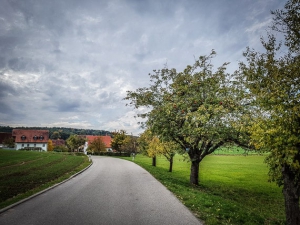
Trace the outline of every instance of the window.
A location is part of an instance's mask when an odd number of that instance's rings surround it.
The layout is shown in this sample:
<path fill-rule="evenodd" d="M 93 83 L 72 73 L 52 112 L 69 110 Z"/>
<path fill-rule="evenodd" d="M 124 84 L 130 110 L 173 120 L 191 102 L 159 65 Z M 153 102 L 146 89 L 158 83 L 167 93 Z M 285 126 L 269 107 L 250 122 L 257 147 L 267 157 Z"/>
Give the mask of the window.
<path fill-rule="evenodd" d="M 43 147 L 45 147 L 45 144 L 43 144 Z"/>
<path fill-rule="evenodd" d="M 36 135 L 32 138 L 35 140 L 39 139 L 38 138 Z"/>
<path fill-rule="evenodd" d="M 41 134 L 40 139 L 41 140 L 45 139 L 44 138 Z"/>
<path fill-rule="evenodd" d="M 36 147 L 36 144 L 34 144 L 34 147 Z"/>
<path fill-rule="evenodd" d="M 27 144 L 27 147 L 29 147 L 29 144 Z"/>
<path fill-rule="evenodd" d="M 22 135 L 21 138 L 21 140 L 26 140 L 26 136 L 24 135 Z"/>
<path fill-rule="evenodd" d="M 22 147 L 24 147 L 24 144 L 22 144 Z"/>

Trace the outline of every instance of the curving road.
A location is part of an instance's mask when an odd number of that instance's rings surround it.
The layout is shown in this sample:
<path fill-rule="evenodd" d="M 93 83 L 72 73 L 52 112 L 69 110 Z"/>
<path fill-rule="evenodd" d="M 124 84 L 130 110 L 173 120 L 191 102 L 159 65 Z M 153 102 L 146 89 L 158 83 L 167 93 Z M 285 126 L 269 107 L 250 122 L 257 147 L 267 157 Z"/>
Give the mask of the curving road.
<path fill-rule="evenodd" d="M 105 157 L 92 157 L 93 164 L 89 169 L 70 180 L 44 193 L 10 209 L 0 214 L 0 224 L 3 225 L 54 225 L 75 224 L 85 225 L 89 224 L 118 225 L 145 225 L 149 224 L 166 225 L 177 225 L 181 224 L 188 225 L 199 225 L 201 224 L 183 204 L 161 184 L 146 171 L 132 162 L 115 158 Z"/>

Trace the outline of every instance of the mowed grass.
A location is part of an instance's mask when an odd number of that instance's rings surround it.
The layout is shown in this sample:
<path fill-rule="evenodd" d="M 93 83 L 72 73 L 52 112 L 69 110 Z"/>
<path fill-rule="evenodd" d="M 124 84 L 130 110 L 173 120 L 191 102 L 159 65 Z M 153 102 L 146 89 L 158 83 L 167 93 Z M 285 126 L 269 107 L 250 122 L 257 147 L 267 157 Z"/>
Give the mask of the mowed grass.
<path fill-rule="evenodd" d="M 31 195 L 62 181 L 67 178 L 88 166 L 90 163 L 86 156 L 77 156 L 73 154 L 64 153 L 44 152 L 18 151 L 8 150 L 0 150 L 0 208 L 3 208 L 11 204 L 21 200 Z"/>
<path fill-rule="evenodd" d="M 145 168 L 147 170 L 171 191 L 200 219 L 207 225 L 232 224 L 285 224 L 284 205 L 284 201 L 281 188 L 277 187 L 276 184 L 268 182 L 268 170 L 267 166 L 264 162 L 264 156 L 254 155 L 242 156 L 244 155 L 211 155 L 206 157 L 200 164 L 200 185 L 196 186 L 189 184 L 190 168 L 190 162 L 184 161 L 182 156 L 176 155 L 174 160 L 173 173 L 168 172 L 168 161 L 163 157 L 157 157 L 157 167 L 151 166 L 151 159 L 145 156 L 137 155 L 134 162 Z"/>

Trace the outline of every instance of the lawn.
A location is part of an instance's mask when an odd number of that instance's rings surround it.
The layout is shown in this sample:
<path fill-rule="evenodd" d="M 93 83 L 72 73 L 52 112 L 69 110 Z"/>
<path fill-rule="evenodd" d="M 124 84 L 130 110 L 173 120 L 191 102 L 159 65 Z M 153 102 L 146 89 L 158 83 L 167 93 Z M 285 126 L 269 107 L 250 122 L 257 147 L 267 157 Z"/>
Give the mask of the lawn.
<path fill-rule="evenodd" d="M 66 179 L 72 175 L 86 167 L 90 164 L 86 156 L 78 156 L 74 154 L 65 153 L 43 152 L 24 151 L 4 150 L 0 150 L 0 208 L 3 208 L 11 204 L 21 200 L 31 195 L 49 187 Z"/>
<path fill-rule="evenodd" d="M 256 155 L 245 155 L 240 154 L 224 155 L 219 155 L 215 154 L 207 157 L 200 163 L 200 186 L 189 185 L 190 163 L 183 160 L 183 156 L 177 155 L 175 157 L 173 171 L 172 173 L 168 172 L 168 163 L 164 157 L 157 157 L 157 167 L 151 166 L 151 159 L 145 156 L 137 155 L 134 162 L 142 166 L 147 170 L 171 191 L 199 218 L 207 225 L 232 224 L 285 224 L 284 205 L 284 201 L 281 189 L 274 184 L 268 182 L 268 169 L 266 164 L 264 164 L 264 156 Z"/>

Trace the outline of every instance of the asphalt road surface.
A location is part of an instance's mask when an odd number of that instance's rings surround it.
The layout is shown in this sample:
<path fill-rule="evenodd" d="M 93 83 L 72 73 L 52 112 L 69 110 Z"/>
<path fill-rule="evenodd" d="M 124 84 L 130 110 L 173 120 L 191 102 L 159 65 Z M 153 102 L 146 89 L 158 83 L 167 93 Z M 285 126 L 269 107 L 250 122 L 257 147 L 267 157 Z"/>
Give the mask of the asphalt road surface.
<path fill-rule="evenodd" d="M 132 162 L 115 158 L 96 156 L 92 158 L 93 164 L 89 169 L 70 180 L 48 191 L 10 209 L 0 214 L 0 224 L 3 225 L 62 225 L 66 224 L 77 225 L 103 224 L 104 225 L 145 225 L 149 224 L 162 225 L 192 225 L 201 224 L 185 206 L 171 193 L 160 183 L 155 179 L 146 171 Z"/>

